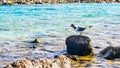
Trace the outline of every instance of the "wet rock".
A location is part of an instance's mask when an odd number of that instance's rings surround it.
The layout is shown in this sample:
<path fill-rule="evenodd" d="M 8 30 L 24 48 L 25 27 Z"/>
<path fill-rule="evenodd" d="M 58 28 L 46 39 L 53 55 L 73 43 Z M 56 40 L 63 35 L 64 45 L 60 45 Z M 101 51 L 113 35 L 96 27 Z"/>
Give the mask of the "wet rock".
<path fill-rule="evenodd" d="M 102 47 L 96 46 L 94 46 L 94 48 L 99 49 Z"/>
<path fill-rule="evenodd" d="M 23 59 L 19 60 L 14 62 L 6 67 L 4 68 L 71 68 L 70 60 L 65 56 L 63 55 L 59 55 L 61 56 L 58 56 L 54 58 L 48 58 L 42 57 L 44 58 L 39 58 L 29 61 L 31 60 Z"/>
<path fill-rule="evenodd" d="M 120 2 L 119 0 L 90 0 L 92 1 L 88 0 L 8 0 L 7 2 L 13 3 L 16 4 L 45 4 L 46 3 L 51 4 L 55 4 L 68 3 L 111 3 Z"/>
<path fill-rule="evenodd" d="M 82 63 L 83 60 L 83 62 L 86 61 L 91 61 L 95 58 L 94 57 L 89 55 L 85 56 L 72 55 L 67 56 L 72 60 L 76 62 L 77 61 L 78 62 L 79 60 L 79 63 Z"/>
<path fill-rule="evenodd" d="M 44 4 L 41 2 L 35 2 L 35 4 Z"/>
<path fill-rule="evenodd" d="M 20 60 L 16 60 L 18 61 L 14 62 L 6 67 L 4 68 L 32 68 L 32 64 L 30 60 L 26 59 L 22 59 Z"/>
<path fill-rule="evenodd" d="M 33 45 L 34 50 L 35 48 L 39 48 L 37 46 Z"/>
<path fill-rule="evenodd" d="M 33 68 L 51 68 L 52 64 L 51 66 L 51 60 L 46 58 L 39 58 L 31 61 L 33 65 Z"/>
<path fill-rule="evenodd" d="M 60 64 L 60 67 L 52 67 L 55 68 L 71 68 L 71 64 L 69 58 L 65 57 L 67 56 L 61 55 L 55 58 L 57 59 L 54 59 L 58 61 L 58 62 L 54 62 L 59 66 Z M 53 66 L 55 65 L 53 64 L 52 64 Z M 60 61 L 61 62 L 59 62 L 59 61 Z"/>
<path fill-rule="evenodd" d="M 102 54 L 103 57 L 110 60 L 118 58 L 120 58 L 120 47 L 118 46 L 114 47 L 112 46 L 108 46 L 108 47 L 104 49 L 99 53 Z"/>
<path fill-rule="evenodd" d="M 27 4 L 25 2 L 17 1 L 16 4 Z"/>
<path fill-rule="evenodd" d="M 75 55 L 83 56 L 88 55 L 93 55 L 93 48 L 91 44 L 91 39 L 89 37 L 85 36 L 75 35 L 71 35 L 73 36 L 70 36 L 66 38 L 67 52 L 68 54 Z"/>
<path fill-rule="evenodd" d="M 4 3 L 0 4 L 5 6 L 8 5 L 14 5 L 11 3 Z"/>
<path fill-rule="evenodd" d="M 109 50 L 109 52 L 108 50 L 104 56 L 104 58 L 109 59 L 114 59 L 115 57 L 115 51 L 111 50 Z"/>
<path fill-rule="evenodd" d="M 37 43 L 41 44 L 42 42 L 38 39 L 40 38 L 36 38 L 35 40 L 30 43 Z"/>

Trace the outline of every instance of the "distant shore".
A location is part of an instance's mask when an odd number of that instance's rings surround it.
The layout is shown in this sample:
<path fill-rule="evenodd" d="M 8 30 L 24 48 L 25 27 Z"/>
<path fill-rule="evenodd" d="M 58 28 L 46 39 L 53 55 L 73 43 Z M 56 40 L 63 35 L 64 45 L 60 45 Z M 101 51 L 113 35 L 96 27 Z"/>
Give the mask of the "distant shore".
<path fill-rule="evenodd" d="M 2 5 L 6 5 L 19 4 L 61 4 L 74 3 L 119 3 L 120 1 L 120 0 L 1 0 L 0 3 Z"/>

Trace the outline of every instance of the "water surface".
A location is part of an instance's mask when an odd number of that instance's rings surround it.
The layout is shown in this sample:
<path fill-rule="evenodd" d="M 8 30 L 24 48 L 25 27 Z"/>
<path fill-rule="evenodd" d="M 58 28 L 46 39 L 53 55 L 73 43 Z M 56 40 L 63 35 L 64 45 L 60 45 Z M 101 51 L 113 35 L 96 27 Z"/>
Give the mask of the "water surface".
<path fill-rule="evenodd" d="M 56 4 L 48 5 L 50 4 L 34 5 L 18 5 L 4 6 L 0 6 L 0 48 L 1 52 L 0 57 L 0 61 L 5 63 L 0 63 L 1 66 L 3 66 L 7 64 L 16 59 L 23 57 L 29 57 L 48 56 L 52 56 L 57 54 L 61 54 L 66 52 L 65 39 L 68 36 L 75 34 L 77 34 L 72 28 L 68 28 L 69 25 L 73 23 L 78 26 L 87 26 L 91 25 L 94 26 L 90 29 L 87 29 L 83 34 L 88 36 L 92 39 L 93 43 L 93 46 L 98 46 L 102 47 L 99 49 L 95 49 L 96 54 L 97 53 L 104 48 L 111 45 L 114 46 L 119 46 L 120 42 L 119 40 L 120 38 L 120 12 L 120 4 L 116 3 L 112 4 L 113 3 L 105 4 L 98 4 L 94 3 L 92 4 Z M 43 43 L 48 43 L 46 44 L 36 45 L 39 46 L 38 49 L 33 49 L 27 48 L 32 46 L 35 44 L 31 44 L 27 42 L 30 41 L 31 41 L 35 39 L 35 38 L 39 38 Z"/>

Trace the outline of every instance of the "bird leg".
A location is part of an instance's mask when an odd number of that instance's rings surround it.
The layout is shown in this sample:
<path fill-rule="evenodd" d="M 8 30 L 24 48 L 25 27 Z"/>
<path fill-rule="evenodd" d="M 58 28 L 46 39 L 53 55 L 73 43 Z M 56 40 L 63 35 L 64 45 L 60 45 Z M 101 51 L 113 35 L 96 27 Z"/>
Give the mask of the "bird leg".
<path fill-rule="evenodd" d="M 79 35 L 82 36 L 83 31 L 81 31 Z"/>
<path fill-rule="evenodd" d="M 81 32 L 77 31 L 77 35 L 80 35 L 80 33 Z"/>
<path fill-rule="evenodd" d="M 80 34 L 77 30 L 77 35 L 81 35 Z"/>

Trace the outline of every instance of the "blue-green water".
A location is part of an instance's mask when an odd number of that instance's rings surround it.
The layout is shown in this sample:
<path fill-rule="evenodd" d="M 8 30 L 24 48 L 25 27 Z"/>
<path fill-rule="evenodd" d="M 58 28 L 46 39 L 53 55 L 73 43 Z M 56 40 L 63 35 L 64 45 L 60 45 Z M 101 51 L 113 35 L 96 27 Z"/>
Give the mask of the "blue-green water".
<path fill-rule="evenodd" d="M 68 27 L 69 25 L 73 23 L 78 26 L 87 26 L 92 25 L 93 27 L 85 31 L 84 34 L 85 35 L 89 36 L 92 40 L 93 42 L 93 46 L 98 46 L 102 48 L 98 49 L 95 49 L 96 54 L 97 53 L 104 48 L 110 45 L 115 46 L 119 46 L 120 44 L 120 40 L 119 42 L 120 36 L 120 4 L 118 3 L 111 4 L 113 3 L 105 4 L 98 4 L 94 3 L 92 4 L 55 4 L 51 5 L 47 4 L 37 5 L 16 5 L 4 6 L 0 6 L 0 53 L 0 62 L 4 62 L 5 63 L 0 63 L 0 67 L 5 65 L 18 58 L 25 57 L 26 57 L 47 56 L 59 54 L 66 52 L 65 39 L 68 36 L 75 34 L 77 34 L 72 28 Z M 38 49 L 30 49 L 29 47 L 35 44 L 31 44 L 27 42 L 33 40 L 35 40 L 33 39 L 38 38 L 43 42 L 41 43 L 45 43 L 46 44 L 41 44 L 39 48 L 38 46 Z M 102 64 L 107 64 L 102 62 L 104 61 L 102 61 L 98 64 L 103 65 L 100 67 L 107 67 Z"/>
<path fill-rule="evenodd" d="M 59 35 L 66 36 L 66 33 L 68 33 L 64 28 L 72 23 L 73 23 L 80 26 L 96 25 L 100 24 L 101 25 L 96 27 L 98 28 L 102 25 L 106 24 L 110 24 L 114 23 L 116 24 L 120 24 L 120 4 L 116 4 L 118 3 L 114 4 L 64 4 L 56 5 L 58 4 L 52 5 L 47 5 L 49 4 L 41 5 L 22 5 L 4 6 L 0 6 L 0 39 L 19 39 L 23 38 L 24 39 L 29 37 L 45 36 L 49 36 L 51 32 L 54 33 L 58 33 Z"/>

